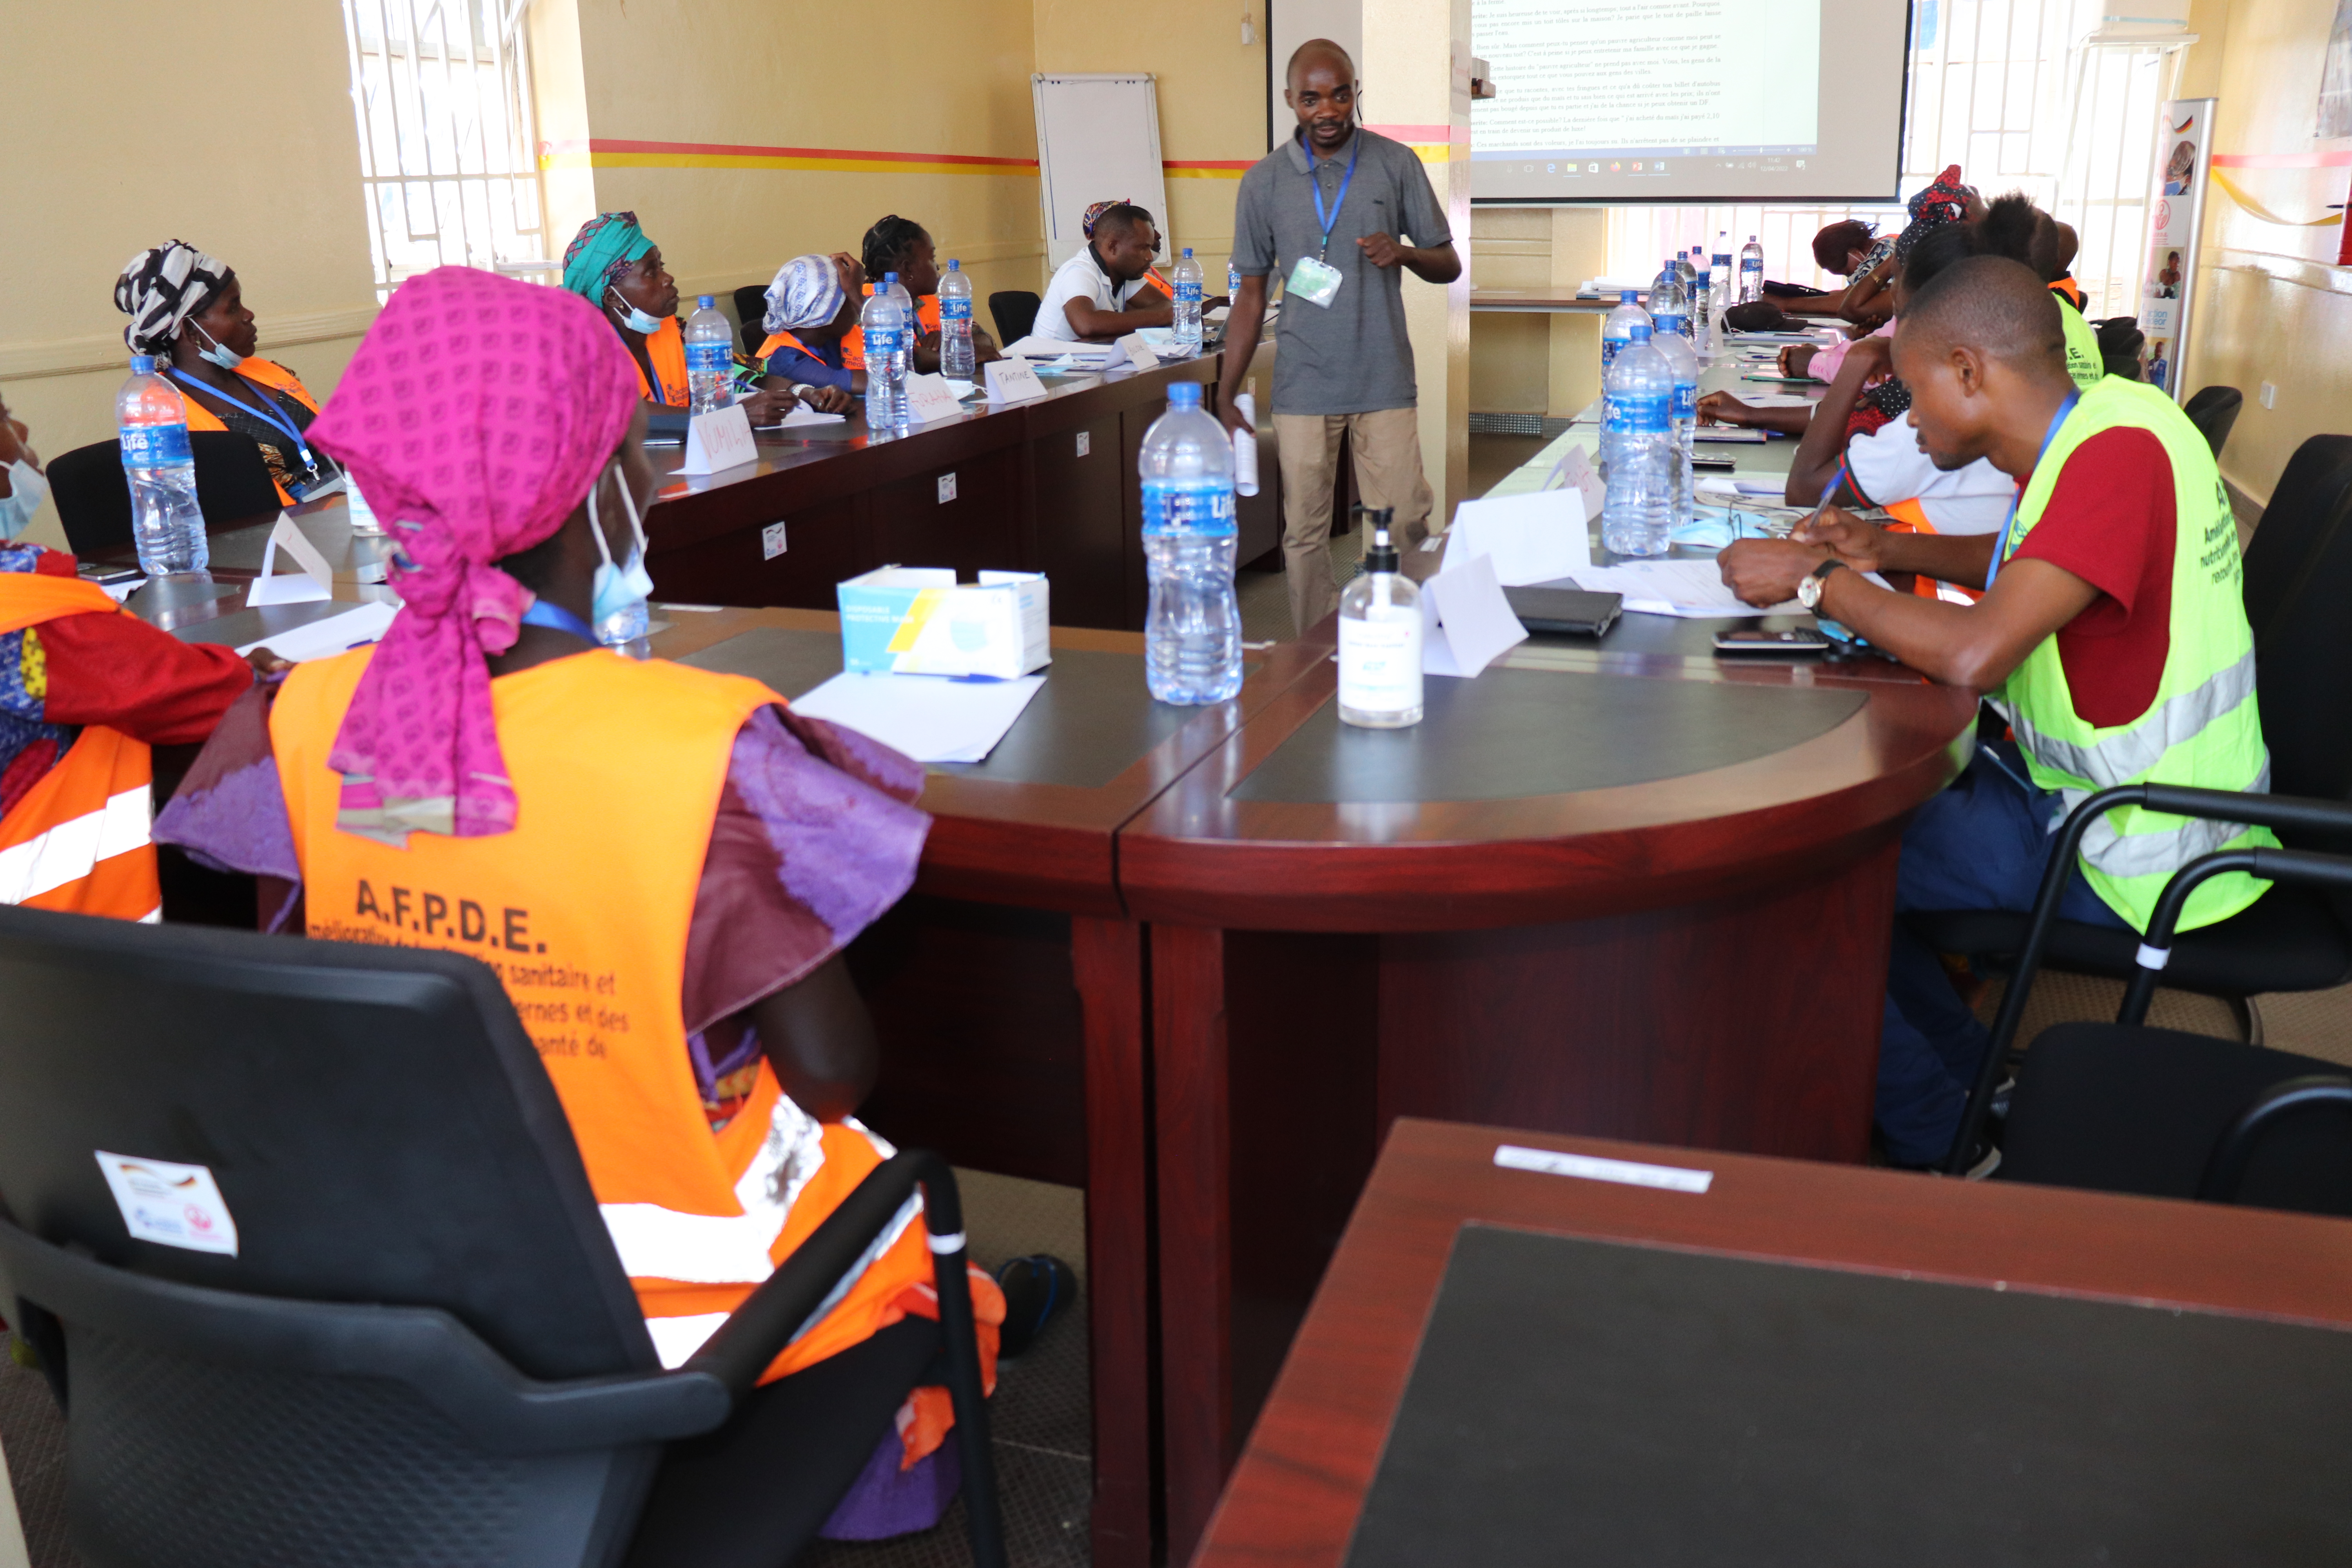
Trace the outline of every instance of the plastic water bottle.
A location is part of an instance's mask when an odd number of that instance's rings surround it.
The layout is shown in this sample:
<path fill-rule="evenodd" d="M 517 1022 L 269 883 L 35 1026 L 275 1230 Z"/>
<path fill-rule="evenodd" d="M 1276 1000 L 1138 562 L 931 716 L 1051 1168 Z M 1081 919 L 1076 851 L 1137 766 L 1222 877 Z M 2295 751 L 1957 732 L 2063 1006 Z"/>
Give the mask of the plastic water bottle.
<path fill-rule="evenodd" d="M 1363 556 L 1363 571 L 1343 593 L 1339 612 L 1339 677 L 1338 716 L 1342 722 L 1366 728 L 1396 729 L 1419 723 L 1424 712 L 1423 656 L 1424 625 L 1417 586 L 1400 573 L 1400 557 L 1390 534 L 1391 510 L 1358 508 L 1366 512 L 1371 543 Z"/>
<path fill-rule="evenodd" d="M 1698 274 L 1698 269 L 1693 265 L 1693 258 L 1697 253 L 1697 247 L 1694 247 L 1690 252 L 1677 252 L 1675 261 L 1680 279 L 1687 294 Z"/>
<path fill-rule="evenodd" d="M 1646 326 L 1651 324 L 1651 318 L 1637 301 L 1637 291 L 1629 289 L 1620 290 L 1620 304 L 1604 319 L 1601 341 L 1602 368 L 1604 378 L 1617 353 L 1631 341 L 1632 328 L 1637 322 Z"/>
<path fill-rule="evenodd" d="M 1664 355 L 1653 346 L 1650 328 L 1642 323 L 1604 377 L 1608 406 L 1607 432 L 1614 438 L 1614 454 L 1607 473 L 1601 542 L 1620 557 L 1664 556 L 1669 551 L 1673 505 L 1674 438 L 1670 424 L 1674 374 Z"/>
<path fill-rule="evenodd" d="M 959 259 L 950 258 L 939 288 L 940 321 L 940 372 L 945 377 L 969 381 L 976 376 L 977 365 L 972 329 L 972 287 L 969 276 L 961 273 Z"/>
<path fill-rule="evenodd" d="M 1143 515 L 1142 536 L 1150 584 L 1146 628 L 1146 673 L 1150 694 L 1159 700 L 1183 705 L 1214 704 L 1235 696 L 1242 683 L 1241 618 L 1234 584 L 1237 536 L 1232 450 L 1220 422 L 1202 409 L 1200 384 L 1180 381 L 1170 387 L 1167 411 L 1148 428 L 1139 456 Z"/>
<path fill-rule="evenodd" d="M 1654 334 L 1659 337 L 1673 335 L 1686 339 L 1693 333 L 1686 297 L 1671 259 L 1652 285 L 1648 309 Z"/>
<path fill-rule="evenodd" d="M 729 405 L 733 401 L 730 376 L 733 332 L 726 316 L 716 308 L 712 295 L 698 295 L 697 310 L 687 320 L 682 332 L 688 370 L 690 414 L 698 415 Z"/>
<path fill-rule="evenodd" d="M 886 430 L 903 425 L 907 419 L 906 380 L 908 331 L 905 315 L 895 296 L 896 274 L 887 274 L 885 285 L 868 298 L 860 313 L 860 326 L 866 369 L 866 420 L 869 430 Z"/>
<path fill-rule="evenodd" d="M 1172 312 L 1172 340 L 1179 348 L 1197 354 L 1202 343 L 1203 275 L 1191 247 L 1184 247 L 1170 274 L 1174 291 Z"/>
<path fill-rule="evenodd" d="M 1695 505 L 1694 448 L 1699 361 L 1690 342 L 1678 333 L 1659 331 L 1654 334 L 1651 345 L 1665 358 L 1671 369 L 1673 387 L 1668 413 L 1675 447 L 1672 514 L 1675 527 L 1692 521 Z"/>
<path fill-rule="evenodd" d="M 1695 245 L 1691 249 L 1688 266 L 1690 274 L 1686 290 L 1693 325 L 1692 342 L 1701 353 L 1711 353 L 1714 343 L 1713 336 L 1715 295 L 1706 268 L 1702 265 L 1703 254 L 1700 247 Z"/>
<path fill-rule="evenodd" d="M 1740 253 L 1738 270 L 1738 300 L 1743 303 L 1759 300 L 1762 295 L 1764 256 L 1757 236 L 1752 235 Z"/>
<path fill-rule="evenodd" d="M 155 373 L 153 356 L 136 353 L 131 360 L 131 374 L 118 395 L 117 410 L 121 459 L 131 498 L 135 547 L 140 569 L 150 577 L 203 574 L 208 564 L 208 539 L 197 499 L 194 470 L 186 424 L 185 405 L 179 392 Z"/>
<path fill-rule="evenodd" d="M 1238 296 L 1241 279 L 1236 262 L 1229 258 L 1227 273 L 1227 282 L 1226 296 L 1229 301 Z"/>
<path fill-rule="evenodd" d="M 1719 230 L 1711 260 L 1709 281 L 1715 297 L 1727 305 L 1735 300 L 1736 278 L 1733 269 L 1733 257 L 1727 230 Z"/>

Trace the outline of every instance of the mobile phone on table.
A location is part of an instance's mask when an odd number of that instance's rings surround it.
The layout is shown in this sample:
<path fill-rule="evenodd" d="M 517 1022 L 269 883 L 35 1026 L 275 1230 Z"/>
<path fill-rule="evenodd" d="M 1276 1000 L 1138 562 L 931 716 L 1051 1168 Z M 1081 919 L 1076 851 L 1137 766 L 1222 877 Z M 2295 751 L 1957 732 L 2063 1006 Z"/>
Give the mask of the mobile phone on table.
<path fill-rule="evenodd" d="M 135 565 L 110 564 L 93 562 L 83 562 L 77 564 L 77 575 L 82 579 L 102 585 L 118 585 L 122 583 L 143 578 L 143 571 Z"/>
<path fill-rule="evenodd" d="M 1803 654 L 1826 652 L 1832 645 L 1832 639 L 1819 631 L 1807 628 L 1777 631 L 1755 628 L 1718 632 L 1714 640 L 1714 648 L 1720 653 L 1750 654 Z"/>
<path fill-rule="evenodd" d="M 1726 457 L 1704 456 L 1694 456 L 1691 459 L 1691 466 L 1696 471 L 1711 472 L 1736 472 L 1737 465 L 1736 459 Z"/>

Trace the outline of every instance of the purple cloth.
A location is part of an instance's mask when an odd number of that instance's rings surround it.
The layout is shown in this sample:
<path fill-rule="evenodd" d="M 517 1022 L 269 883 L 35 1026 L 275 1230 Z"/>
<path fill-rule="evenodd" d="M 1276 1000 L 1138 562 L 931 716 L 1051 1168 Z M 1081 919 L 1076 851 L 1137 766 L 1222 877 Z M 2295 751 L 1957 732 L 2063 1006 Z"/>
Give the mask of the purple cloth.
<path fill-rule="evenodd" d="M 823 1538 L 839 1541 L 876 1541 L 935 1528 L 958 1489 L 961 1477 L 958 1446 L 952 1439 L 910 1468 L 901 1468 L 905 1450 L 898 1432 L 887 1431 L 860 1475 L 818 1532 Z"/>
<path fill-rule="evenodd" d="M 910 888 L 930 818 L 910 804 L 922 787 L 921 766 L 886 747 L 825 722 L 765 707 L 750 716 L 736 738 L 691 916 L 681 1002 L 692 1065 L 707 1104 L 715 1100 L 716 1082 L 755 1059 L 761 1042 L 734 1015 L 818 968 Z M 268 736 L 268 712 L 280 682 L 269 681 L 238 698 L 155 823 L 154 835 L 216 869 L 283 879 L 294 890 L 266 929 L 281 930 L 299 903 L 300 865 Z"/>

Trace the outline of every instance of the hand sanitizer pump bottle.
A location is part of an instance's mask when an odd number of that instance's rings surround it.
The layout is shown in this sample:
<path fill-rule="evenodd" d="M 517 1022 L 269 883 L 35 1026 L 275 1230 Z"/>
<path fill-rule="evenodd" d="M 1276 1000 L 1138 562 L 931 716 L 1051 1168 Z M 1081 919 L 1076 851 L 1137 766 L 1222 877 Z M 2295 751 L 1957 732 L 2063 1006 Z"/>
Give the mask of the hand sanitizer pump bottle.
<path fill-rule="evenodd" d="M 1371 542 L 1364 556 L 1362 572 L 1349 585 L 1341 598 L 1339 624 L 1339 716 L 1343 722 L 1360 727 L 1394 729 L 1416 725 L 1423 717 L 1423 620 L 1418 587 L 1400 572 L 1400 556 L 1390 536 L 1391 510 L 1358 508 L 1370 529 Z"/>

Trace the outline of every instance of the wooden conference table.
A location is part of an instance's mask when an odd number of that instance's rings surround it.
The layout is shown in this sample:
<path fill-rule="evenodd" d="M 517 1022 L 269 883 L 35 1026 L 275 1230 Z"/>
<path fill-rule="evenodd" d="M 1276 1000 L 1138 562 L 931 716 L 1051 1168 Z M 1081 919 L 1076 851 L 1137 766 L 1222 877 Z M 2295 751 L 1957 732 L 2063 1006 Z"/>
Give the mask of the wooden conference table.
<path fill-rule="evenodd" d="M 1396 1561 L 1403 1510 L 1449 1528 L 1451 1561 L 1951 1562 L 2095 1560 L 2081 1536 L 2115 1546 L 2117 1562 L 2341 1561 L 2343 1415 L 2328 1395 L 2344 1381 L 2342 1335 L 2298 1334 L 2289 1324 L 2352 1329 L 2352 1226 L 2338 1219 L 2017 1185 L 1948 1183 L 1902 1173 L 1408 1121 L 1394 1127 L 1212 1525 L 1195 1568 L 1326 1568 Z M 1585 1484 L 1545 1502 L 1554 1545 L 1535 1552 L 1499 1508 L 1463 1529 L 1461 1503 L 1474 1500 L 1483 1416 L 1444 1434 L 1463 1459 L 1456 1473 L 1405 1495 L 1426 1435 L 1391 1429 L 1444 1276 L 1471 1224 L 1515 1228 L 1502 1237 L 1532 1252 L 1551 1236 L 1633 1244 L 1622 1266 L 1705 1268 L 1729 1278 L 1743 1261 L 1802 1265 L 1768 1289 L 1811 1289 L 1844 1300 L 1907 1294 L 1916 1360 L 1905 1375 L 1857 1390 L 1830 1374 L 1802 1389 L 1780 1387 L 1767 1368 L 1751 1400 L 1713 1380 L 1727 1356 L 1685 1380 L 1673 1366 L 1632 1366 L 1641 1353 L 1673 1355 L 1672 1329 L 1619 1362 L 1630 1377 L 1559 1404 L 1548 1445 L 1589 1456 L 1588 1478 L 1647 1477 L 1598 1502 Z M 1712 1173 L 1704 1194 L 1496 1167 L 1500 1144 Z M 1994 1327 L 1970 1347 L 1992 1373 L 1937 1372 L 1927 1331 L 1957 1313 Z M 1742 1312 L 1752 1352 L 1794 1359 L 1824 1319 L 1817 1310 L 1790 1320 Z M 1478 1348 L 1533 1387 L 1560 1374 L 1535 1364 L 1575 1352 L 1557 1339 Z M 1946 1537 L 1933 1515 L 1957 1488 L 1970 1493 L 1949 1518 L 1979 1538 L 2016 1521 L 2001 1549 L 1979 1557 Z M 2210 1536 L 2232 1491 L 2257 1494 L 2262 1528 L 2219 1546 Z M 2100 1393 L 2080 1414 L 2037 1399 L 2036 1367 Z M 1654 1323 L 1707 1319 L 1705 1305 L 1660 1295 L 1644 1307 Z M 1857 1311 L 1838 1316 L 1832 1352 L 1885 1326 Z M 1838 1495 L 1857 1470 L 1876 1480 L 1908 1465 L 1908 1479 L 1857 1500 Z M 1675 1535 L 1682 1549 L 1643 1557 L 1625 1547 L 1625 1534 Z M 1871 1552 L 1871 1530 L 1909 1529 L 1909 1550 Z M 2276 1427 L 2234 1454 L 2202 1453 L 2244 1428 Z M 2035 1440 L 2073 1426 L 2100 1427 L 2072 1450 Z M 1386 1447 L 1398 1472 L 1381 1477 L 1381 1518 L 1365 1510 Z M 2336 1549 L 2324 1549 L 2312 1521 L 2334 1512 Z M 1942 1397 L 1924 1412 L 1901 1407 L 1923 1385 Z M 2196 1364 L 2198 1348 L 2228 1352 L 2214 1372 Z M 1580 1344 L 1607 1331 L 1594 1312 Z"/>
<path fill-rule="evenodd" d="M 1333 626 L 1255 653 L 1241 696 L 1214 710 L 1172 710 L 1148 700 L 1136 635 L 1062 628 L 1045 690 L 985 764 L 934 767 L 924 805 L 936 817 L 914 895 L 856 944 L 851 960 L 885 1038 L 885 1074 L 866 1113 L 878 1131 L 975 1167 L 1087 1187 L 1096 1421 L 1095 1561 L 1144 1563 L 1160 1513 L 1171 1561 L 1192 1550 L 1393 1117 L 1473 1119 L 1703 1147 L 1858 1162 L 1865 1154 L 1896 841 L 1908 812 L 1953 776 L 1967 757 L 1974 701 L 1875 658 L 1721 660 L 1710 649 L 1718 623 L 1628 616 L 1601 639 L 1537 637 L 1474 681 L 1431 680 L 1429 718 L 1407 732 L 1343 731 L 1334 721 Z M 834 616 L 817 611 L 656 605 L 657 654 L 757 676 L 793 698 L 839 668 Z M 181 636 L 242 645 L 330 607 L 241 608 L 226 597 L 167 611 Z M 338 599 L 365 595 L 362 560 L 339 569 Z M 332 518 L 303 521 L 331 546 Z"/>

